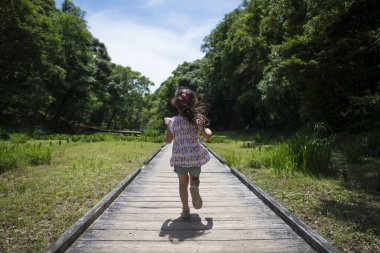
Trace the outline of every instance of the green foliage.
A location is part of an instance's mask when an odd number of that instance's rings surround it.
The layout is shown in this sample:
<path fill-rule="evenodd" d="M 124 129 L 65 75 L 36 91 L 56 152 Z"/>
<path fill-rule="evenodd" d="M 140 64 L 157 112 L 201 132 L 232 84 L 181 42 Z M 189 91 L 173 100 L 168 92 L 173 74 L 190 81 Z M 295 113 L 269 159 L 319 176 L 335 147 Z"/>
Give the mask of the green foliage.
<path fill-rule="evenodd" d="M 301 134 L 297 134 L 293 139 L 289 141 L 290 156 L 291 160 L 295 164 L 297 169 L 302 172 L 309 172 L 313 174 L 330 174 L 332 173 L 330 164 L 331 160 L 333 147 L 334 143 L 334 136 L 330 137 L 323 137 L 316 135 L 309 136 Z"/>
<path fill-rule="evenodd" d="M 20 164 L 20 157 L 18 157 L 20 154 L 19 150 L 17 145 L 11 145 L 6 142 L 0 142 L 0 173 L 5 172 L 5 171 L 17 168 Z"/>
<path fill-rule="evenodd" d="M 163 83 L 155 94 L 163 93 L 167 96 L 158 97 L 159 117 L 152 119 L 158 127 L 164 114 L 170 113 L 170 106 L 167 102 L 173 86 L 186 86 L 201 92 L 209 110 L 212 127 L 224 129 L 280 128 L 293 130 L 312 122 L 324 122 L 334 130 L 351 129 L 356 132 L 368 131 L 379 125 L 379 109 L 380 47 L 379 42 L 380 1 L 361 0 L 327 1 L 314 0 L 306 1 L 270 1 L 250 0 L 244 2 L 235 10 L 227 14 L 214 30 L 205 39 L 201 49 L 207 54 L 203 59 L 181 65 L 173 72 L 173 76 Z M 152 113 L 157 108 L 155 102 L 152 107 Z"/>
<path fill-rule="evenodd" d="M 212 137 L 207 140 L 205 140 L 205 139 L 201 137 L 201 140 L 206 142 L 207 143 L 226 143 L 230 142 L 230 139 L 226 136 L 217 135 L 213 135 Z"/>
<path fill-rule="evenodd" d="M 151 137 L 156 137 L 162 134 L 157 130 L 152 128 L 146 128 L 145 130 L 144 128 L 143 134 L 144 136 Z"/>
<path fill-rule="evenodd" d="M 28 145 L 24 147 L 24 151 L 26 159 L 28 163 L 29 164 L 33 166 L 43 165 L 46 164 L 50 164 L 50 162 L 52 158 L 52 149 L 50 146 L 44 145 L 41 143 L 38 144 Z"/>
<path fill-rule="evenodd" d="M 252 150 L 250 155 L 247 160 L 246 165 L 247 166 L 251 168 L 268 168 L 272 165 L 275 153 L 273 148 L 262 148 L 261 145 L 258 149 L 254 149 Z"/>
<path fill-rule="evenodd" d="M 10 133 L 10 138 L 13 143 L 25 143 L 29 138 L 29 136 L 25 133 L 12 133 L 11 135 Z"/>
<path fill-rule="evenodd" d="M 348 163 L 359 163 L 362 161 L 363 149 L 364 147 L 362 139 L 356 138 L 350 142 L 346 144 L 345 144 L 343 148 L 346 159 Z"/>
<path fill-rule="evenodd" d="M 224 153 L 223 158 L 225 159 L 227 166 L 232 167 L 239 167 L 241 163 L 241 159 L 240 156 L 236 155 L 234 151 L 230 150 L 228 150 Z"/>
<path fill-rule="evenodd" d="M 85 13 L 70 0 L 63 1 L 61 10 L 57 9 L 54 1 L 8 0 L 1 2 L 0 35 L 0 103 L 0 120 L 6 120 L 4 116 L 23 122 L 27 121 L 60 125 L 77 125 L 81 123 L 118 129 L 139 129 L 141 125 L 140 113 L 143 107 L 143 97 L 148 93 L 151 82 L 145 77 L 129 68 L 112 64 L 105 45 L 97 39 L 92 36 L 88 29 Z"/>
<path fill-rule="evenodd" d="M 11 137 L 6 131 L 0 128 L 0 140 L 9 140 Z"/>
<path fill-rule="evenodd" d="M 327 130 L 323 123 L 315 123 L 311 133 L 296 133 L 296 135 L 286 142 L 282 143 L 275 148 L 274 154 L 272 162 L 272 167 L 278 172 L 283 171 L 292 173 L 296 171 L 307 174 L 319 175 L 322 174 L 326 175 L 333 174 L 331 166 L 331 161 L 334 144 L 335 136 L 327 136 Z"/>
<path fill-rule="evenodd" d="M 50 164 L 52 156 L 52 151 L 51 147 L 47 145 L 39 144 L 24 144 L 20 143 L 0 142 L 0 173 L 10 170 L 18 168 L 24 165 L 30 165 L 34 166 L 46 164 Z"/>

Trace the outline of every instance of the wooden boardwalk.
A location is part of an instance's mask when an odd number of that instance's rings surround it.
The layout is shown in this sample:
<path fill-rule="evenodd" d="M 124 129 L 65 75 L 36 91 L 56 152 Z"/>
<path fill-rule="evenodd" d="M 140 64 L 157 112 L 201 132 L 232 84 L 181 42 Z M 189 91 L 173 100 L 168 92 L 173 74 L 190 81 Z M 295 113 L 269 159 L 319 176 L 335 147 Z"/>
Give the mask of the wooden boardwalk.
<path fill-rule="evenodd" d="M 169 160 L 171 153 L 171 145 L 166 145 L 107 209 L 70 247 L 66 252 L 241 252 L 316 252 L 301 238 L 280 218 L 230 172 L 229 168 L 212 156 L 210 162 L 202 168 L 200 190 L 204 203 L 202 209 L 197 210 L 191 209 L 191 218 L 187 220 L 180 219 L 181 205 L 178 190 L 178 178 L 169 165 Z"/>

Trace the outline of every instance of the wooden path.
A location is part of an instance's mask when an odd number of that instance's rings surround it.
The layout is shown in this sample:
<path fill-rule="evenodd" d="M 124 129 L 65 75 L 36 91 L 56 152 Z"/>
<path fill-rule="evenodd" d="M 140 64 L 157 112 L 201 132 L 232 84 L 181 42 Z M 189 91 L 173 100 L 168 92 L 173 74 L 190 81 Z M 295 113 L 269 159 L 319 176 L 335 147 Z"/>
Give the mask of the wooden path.
<path fill-rule="evenodd" d="M 200 192 L 204 201 L 203 207 L 199 210 L 191 209 L 191 218 L 187 220 L 180 219 L 181 204 L 178 192 L 178 178 L 169 165 L 169 160 L 171 153 L 171 145 L 167 145 L 157 155 L 107 209 L 70 247 L 66 252 L 192 252 L 316 252 L 301 238 L 279 217 L 231 173 L 229 168 L 221 163 L 213 156 L 208 164 L 202 168 Z"/>

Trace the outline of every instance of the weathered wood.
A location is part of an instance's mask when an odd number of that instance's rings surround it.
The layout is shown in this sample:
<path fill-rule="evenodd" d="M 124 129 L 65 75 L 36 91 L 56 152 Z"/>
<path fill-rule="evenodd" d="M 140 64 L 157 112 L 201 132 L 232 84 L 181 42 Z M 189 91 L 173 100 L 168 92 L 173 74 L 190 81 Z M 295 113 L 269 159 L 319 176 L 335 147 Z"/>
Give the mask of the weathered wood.
<path fill-rule="evenodd" d="M 164 146 L 144 168 L 140 174 L 113 202 L 107 209 L 68 250 L 68 252 L 240 252 L 315 252 L 309 244 L 303 239 L 265 204 L 233 175 L 228 167 L 212 156 L 209 163 L 202 168 L 200 192 L 204 201 L 202 209 L 196 210 L 191 207 L 191 216 L 187 221 L 180 218 L 181 206 L 178 189 L 178 178 L 169 165 L 169 161 L 171 154 L 171 146 Z M 189 200 L 191 206 L 191 194 Z"/>
<path fill-rule="evenodd" d="M 244 184 L 253 192 L 270 208 L 290 226 L 292 227 L 292 229 L 305 239 L 311 246 L 319 252 L 330 253 L 334 253 L 339 252 L 336 248 L 329 243 L 322 237 L 310 228 L 280 204 L 270 197 L 264 192 L 260 188 L 247 178 L 241 173 L 235 169 L 231 169 L 232 173 L 236 175 L 241 181 Z"/>
<path fill-rule="evenodd" d="M 146 221 L 122 220 L 100 219 L 93 223 L 89 228 L 89 230 L 120 230 L 124 229 L 131 230 L 153 230 L 153 231 L 165 229 L 174 230 L 172 229 L 181 230 L 200 230 L 204 229 L 221 230 L 237 230 L 232 232 L 234 233 L 239 230 L 243 230 L 260 231 L 264 232 L 268 230 L 279 229 L 285 229 L 290 233 L 292 230 L 281 220 L 274 216 L 270 217 L 247 220 L 215 220 L 211 217 L 207 217 L 201 220 L 187 220 L 185 221 L 177 216 L 176 218 L 167 218 L 162 221 Z M 294 237 L 299 237 L 294 232 L 293 233 Z"/>
<path fill-rule="evenodd" d="M 263 230 L 241 229 L 233 231 L 220 229 L 221 230 L 215 230 L 211 227 L 207 227 L 207 225 L 203 225 L 203 227 L 196 227 L 189 229 L 181 227 L 177 228 L 177 226 L 170 224 L 172 227 L 164 228 L 156 230 L 115 230 L 117 229 L 109 230 L 89 230 L 88 233 L 84 234 L 81 240 L 96 241 L 94 240 L 121 241 L 139 241 L 142 237 L 149 241 L 163 241 L 173 239 L 177 239 L 180 241 L 186 240 L 197 241 L 207 241 L 244 240 L 266 240 L 289 239 L 295 239 L 300 238 L 288 229 L 280 228 L 267 230 Z"/>
<path fill-rule="evenodd" d="M 181 241 L 173 239 L 165 241 L 146 241 L 142 240 L 136 241 L 108 241 L 104 240 L 94 241 L 88 241 L 78 240 L 68 252 L 72 253 L 76 252 L 103 253 L 111 252 L 116 253 L 176 253 L 180 252 L 189 253 L 201 252 L 214 253 L 246 253 L 250 252 L 261 253 L 281 253 L 285 252 L 300 253 L 305 253 L 314 252 L 304 241 L 300 239 L 291 240 L 287 239 L 279 240 L 236 240 L 214 241 L 191 241 L 187 240 Z"/>

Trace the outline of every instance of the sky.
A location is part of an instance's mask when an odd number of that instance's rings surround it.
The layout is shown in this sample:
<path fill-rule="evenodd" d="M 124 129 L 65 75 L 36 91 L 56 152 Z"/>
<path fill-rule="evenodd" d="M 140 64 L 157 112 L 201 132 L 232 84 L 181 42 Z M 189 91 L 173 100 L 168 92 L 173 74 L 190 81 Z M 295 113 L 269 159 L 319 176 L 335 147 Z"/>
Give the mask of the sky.
<path fill-rule="evenodd" d="M 131 67 L 135 71 L 139 72 L 154 82 L 156 86 L 149 88 L 153 93 L 171 74 L 176 67 L 186 61 L 191 62 L 204 56 L 200 49 L 204 39 L 223 19 L 225 15 L 238 7 L 242 0 L 73 0 L 74 4 L 86 12 L 85 18 L 88 23 L 88 27 L 93 36 L 97 38 L 106 45 L 109 54 L 113 63 Z M 63 0 L 56 0 L 57 7 L 61 8 Z"/>

